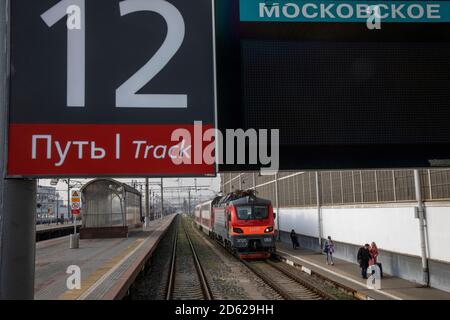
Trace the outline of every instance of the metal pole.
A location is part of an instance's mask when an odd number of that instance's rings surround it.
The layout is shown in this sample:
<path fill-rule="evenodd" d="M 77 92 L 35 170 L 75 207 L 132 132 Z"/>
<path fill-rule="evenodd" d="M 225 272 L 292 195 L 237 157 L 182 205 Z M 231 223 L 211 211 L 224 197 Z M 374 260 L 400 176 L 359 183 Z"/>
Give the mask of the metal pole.
<path fill-rule="evenodd" d="M 396 171 L 392 170 L 392 177 L 393 187 L 394 201 L 397 202 L 397 198 L 396 185 L 395 172 Z"/>
<path fill-rule="evenodd" d="M 164 193 L 163 178 L 161 178 L 161 219 L 163 219 L 164 213 Z"/>
<path fill-rule="evenodd" d="M 378 183 L 378 175 L 376 169 L 374 172 L 375 186 L 376 196 L 376 200 L 377 204 L 379 202 L 379 198 Z"/>
<path fill-rule="evenodd" d="M 36 199 L 37 187 L 36 180 L 9 180 L 4 178 L 6 174 L 6 155 L 7 145 L 9 74 L 9 8 L 10 0 L 0 0 L 0 38 L 4 41 L 0 41 L 0 141 L 4 151 L 0 153 L 0 299 L 25 299 L 30 300 L 34 298 L 35 247 L 36 225 Z"/>
<path fill-rule="evenodd" d="M 323 225 L 321 208 L 320 185 L 320 176 L 318 171 L 317 170 L 315 174 L 316 178 L 316 198 L 318 217 L 318 230 L 319 244 L 320 248 L 322 248 L 323 230 Z"/>
<path fill-rule="evenodd" d="M 71 212 L 73 221 L 74 231 L 72 235 L 70 235 L 69 240 L 70 246 L 69 244 L 70 249 L 78 249 L 79 247 L 79 238 L 77 232 L 77 220 L 76 216 L 78 215 L 73 214 L 72 210 L 71 209 L 71 203 L 70 184 L 70 179 L 67 180 L 68 186 L 68 201 L 67 199 L 68 205 L 67 203 L 68 212 Z"/>
<path fill-rule="evenodd" d="M 156 218 L 156 205 L 155 207 L 156 203 L 155 193 L 156 192 L 152 191 L 152 211 L 153 219 L 151 220 L 155 220 Z"/>
<path fill-rule="evenodd" d="M 256 177 L 255 177 L 256 175 L 253 171 L 252 178 L 253 188 L 256 192 Z"/>
<path fill-rule="evenodd" d="M 275 194 L 277 217 L 277 223 L 278 239 L 280 242 L 281 238 L 280 222 L 279 203 L 279 197 L 278 178 L 278 174 L 279 173 L 275 174 Z"/>
<path fill-rule="evenodd" d="M 68 187 L 67 189 L 68 205 L 68 213 L 69 219 L 71 215 L 70 204 L 70 179 L 67 179 L 67 183 Z M 72 217 L 73 219 L 73 216 Z"/>
<path fill-rule="evenodd" d="M 149 227 L 150 218 L 150 214 L 149 209 L 150 211 L 149 204 L 149 180 L 147 177 L 145 180 L 145 226 L 146 228 Z"/>
<path fill-rule="evenodd" d="M 59 195 L 60 194 L 56 193 L 56 218 L 57 224 L 58 226 L 59 218 Z M 62 223 L 63 225 L 63 222 Z"/>
<path fill-rule="evenodd" d="M 35 180 L 7 180 L 2 178 L 0 184 L 1 195 L 2 199 L 0 207 L 0 216 L 1 220 L 0 233 L 1 238 L 0 249 L 0 300 L 32 300 L 34 295 L 35 253 L 36 219 L 35 221 L 36 197 L 36 185 Z"/>
<path fill-rule="evenodd" d="M 419 170 L 414 170 L 414 176 L 416 197 L 418 213 L 419 224 L 420 228 L 419 233 L 420 231 L 420 240 L 421 252 L 423 275 L 423 284 L 429 287 L 429 273 L 427 253 L 426 246 L 426 240 L 425 235 L 426 231 L 426 227 L 425 208 L 423 202 L 421 190 L 421 184 L 420 179 Z"/>
<path fill-rule="evenodd" d="M 191 191 L 189 188 L 188 193 L 188 216 L 191 216 Z"/>
<path fill-rule="evenodd" d="M 74 234 L 76 237 L 77 233 L 77 221 L 76 216 L 75 214 L 71 214 L 73 215 L 74 227 Z"/>

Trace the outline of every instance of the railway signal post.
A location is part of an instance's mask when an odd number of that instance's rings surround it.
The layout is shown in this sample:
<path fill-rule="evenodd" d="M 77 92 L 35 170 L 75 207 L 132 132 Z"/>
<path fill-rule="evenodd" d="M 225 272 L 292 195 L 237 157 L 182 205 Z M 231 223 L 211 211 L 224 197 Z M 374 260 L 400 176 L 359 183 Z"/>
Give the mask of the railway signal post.
<path fill-rule="evenodd" d="M 71 205 L 70 206 L 73 219 L 74 227 L 74 232 L 72 236 L 71 234 L 70 241 L 70 249 L 78 249 L 79 247 L 79 237 L 77 231 L 77 217 L 80 213 L 81 207 L 81 196 L 80 191 L 74 190 L 73 190 L 71 195 L 71 199 L 69 199 Z"/>

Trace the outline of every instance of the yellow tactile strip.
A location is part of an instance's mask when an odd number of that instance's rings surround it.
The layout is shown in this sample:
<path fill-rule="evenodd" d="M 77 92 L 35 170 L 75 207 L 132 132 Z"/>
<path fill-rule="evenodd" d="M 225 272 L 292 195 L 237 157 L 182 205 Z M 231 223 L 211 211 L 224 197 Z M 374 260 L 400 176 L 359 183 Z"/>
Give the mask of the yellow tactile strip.
<path fill-rule="evenodd" d="M 109 260 L 105 263 L 99 268 L 95 271 L 90 274 L 87 278 L 81 281 L 81 290 L 68 290 L 57 298 L 57 300 L 75 300 L 78 298 L 90 288 L 102 277 L 113 268 L 122 260 L 142 243 L 146 238 L 138 238 L 132 243 L 124 250 Z"/>

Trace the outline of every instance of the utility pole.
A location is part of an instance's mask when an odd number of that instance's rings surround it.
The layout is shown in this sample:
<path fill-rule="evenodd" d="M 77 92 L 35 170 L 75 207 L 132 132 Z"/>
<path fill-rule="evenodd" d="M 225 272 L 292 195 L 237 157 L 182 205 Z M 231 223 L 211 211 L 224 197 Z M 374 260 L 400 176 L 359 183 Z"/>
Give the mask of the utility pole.
<path fill-rule="evenodd" d="M 56 222 L 58 226 L 59 218 L 59 195 L 57 191 L 55 196 L 56 198 Z M 64 224 L 63 220 L 62 223 L 63 224 Z"/>
<path fill-rule="evenodd" d="M 189 188 L 188 193 L 188 216 L 191 216 L 191 191 Z"/>
<path fill-rule="evenodd" d="M 152 211 L 153 219 L 151 220 L 156 220 L 156 208 L 155 204 L 156 205 L 155 193 L 156 192 L 152 191 Z"/>
<path fill-rule="evenodd" d="M 149 180 L 147 177 L 145 180 L 145 227 L 147 228 L 149 227 L 150 219 L 150 214 L 149 209 L 150 211 L 149 196 Z"/>
<path fill-rule="evenodd" d="M 7 143 L 8 114 L 9 98 L 9 47 L 10 43 L 9 34 L 9 0 L 0 0 L 0 49 L 0 140 L 3 150 L 0 154 L 0 300 L 13 299 L 33 300 L 34 295 L 35 251 L 36 221 L 36 199 L 37 187 L 35 179 L 6 179 Z"/>
<path fill-rule="evenodd" d="M 164 213 L 164 191 L 163 178 L 161 178 L 161 219 L 163 219 Z"/>
<path fill-rule="evenodd" d="M 417 205 L 417 216 L 415 217 L 419 219 L 419 230 L 421 251 L 423 282 L 424 286 L 429 286 L 430 277 L 429 276 L 429 272 L 428 259 L 426 247 L 426 227 L 427 229 L 425 209 L 423 202 L 421 190 L 421 184 L 419 170 L 414 170 L 414 174 L 415 188 Z"/>
<path fill-rule="evenodd" d="M 181 201 L 180 188 L 180 179 L 179 177 L 177 181 L 178 183 L 178 201 L 179 211 L 182 207 Z"/>

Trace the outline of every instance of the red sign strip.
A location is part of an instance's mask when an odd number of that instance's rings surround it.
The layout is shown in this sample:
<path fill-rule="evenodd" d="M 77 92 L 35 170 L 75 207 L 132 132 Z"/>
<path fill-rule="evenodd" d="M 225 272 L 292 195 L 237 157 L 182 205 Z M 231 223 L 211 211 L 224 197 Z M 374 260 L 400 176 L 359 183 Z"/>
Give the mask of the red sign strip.
<path fill-rule="evenodd" d="M 203 135 L 207 129 L 212 129 L 213 125 L 194 126 L 193 124 L 187 125 L 126 125 L 36 124 L 10 124 L 9 131 L 8 162 L 8 169 L 7 173 L 9 177 L 55 176 L 99 176 L 103 175 L 114 176 L 173 175 L 187 175 L 198 176 L 215 174 L 215 165 L 202 156 L 205 149 L 211 150 L 215 142 L 203 141 Z M 178 133 L 175 140 L 171 135 Z"/>

